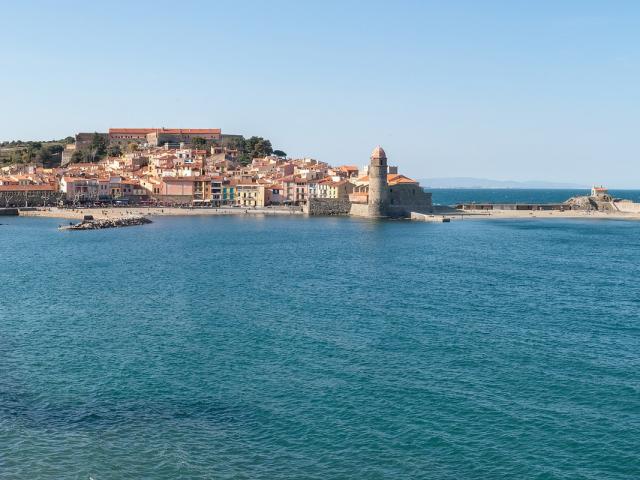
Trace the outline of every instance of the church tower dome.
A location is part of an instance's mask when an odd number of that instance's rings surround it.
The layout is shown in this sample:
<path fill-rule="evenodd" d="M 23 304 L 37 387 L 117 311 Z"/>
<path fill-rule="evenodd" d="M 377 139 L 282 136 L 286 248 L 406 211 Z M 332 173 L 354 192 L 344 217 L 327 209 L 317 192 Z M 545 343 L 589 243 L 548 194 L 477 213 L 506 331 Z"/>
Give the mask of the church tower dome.
<path fill-rule="evenodd" d="M 378 146 L 373 149 L 371 156 L 371 159 L 385 159 L 386 161 L 386 154 L 384 150 L 381 146 Z"/>

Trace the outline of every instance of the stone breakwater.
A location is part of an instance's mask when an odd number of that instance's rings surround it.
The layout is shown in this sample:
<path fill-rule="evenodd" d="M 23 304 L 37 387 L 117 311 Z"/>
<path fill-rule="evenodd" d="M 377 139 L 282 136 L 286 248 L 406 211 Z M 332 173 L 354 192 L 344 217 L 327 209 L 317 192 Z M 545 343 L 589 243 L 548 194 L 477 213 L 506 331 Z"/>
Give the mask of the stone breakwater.
<path fill-rule="evenodd" d="M 72 225 L 59 227 L 62 230 L 88 230 L 124 227 L 142 225 L 152 223 L 152 221 L 144 217 L 124 217 L 126 218 L 111 219 L 85 220 L 80 223 Z"/>

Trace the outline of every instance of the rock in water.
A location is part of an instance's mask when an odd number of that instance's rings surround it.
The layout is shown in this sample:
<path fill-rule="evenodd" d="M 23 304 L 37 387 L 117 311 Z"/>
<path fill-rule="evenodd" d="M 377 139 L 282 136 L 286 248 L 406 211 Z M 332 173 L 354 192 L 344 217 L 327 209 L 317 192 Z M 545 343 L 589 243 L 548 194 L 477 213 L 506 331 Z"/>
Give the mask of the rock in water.
<path fill-rule="evenodd" d="M 141 225 L 152 223 L 152 221 L 144 217 L 124 217 L 126 218 L 112 219 L 84 220 L 77 224 L 59 227 L 60 230 L 90 230 L 99 229 L 114 228 Z"/>

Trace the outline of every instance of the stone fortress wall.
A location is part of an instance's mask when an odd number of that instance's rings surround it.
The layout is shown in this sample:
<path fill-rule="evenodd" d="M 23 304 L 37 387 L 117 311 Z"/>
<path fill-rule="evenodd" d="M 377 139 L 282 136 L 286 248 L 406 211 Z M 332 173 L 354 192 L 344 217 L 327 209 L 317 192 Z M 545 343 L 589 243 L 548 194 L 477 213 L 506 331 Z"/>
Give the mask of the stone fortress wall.
<path fill-rule="evenodd" d="M 311 215 L 321 215 L 325 216 L 338 215 L 348 215 L 350 212 L 352 204 L 349 200 L 343 199 L 310 198 L 304 208 L 304 213 Z"/>
<path fill-rule="evenodd" d="M 388 194 L 389 203 L 387 208 L 389 216 L 396 217 L 409 217 L 412 212 L 423 213 L 432 213 L 432 194 L 423 190 L 419 185 L 402 184 L 389 187 L 389 196 Z"/>

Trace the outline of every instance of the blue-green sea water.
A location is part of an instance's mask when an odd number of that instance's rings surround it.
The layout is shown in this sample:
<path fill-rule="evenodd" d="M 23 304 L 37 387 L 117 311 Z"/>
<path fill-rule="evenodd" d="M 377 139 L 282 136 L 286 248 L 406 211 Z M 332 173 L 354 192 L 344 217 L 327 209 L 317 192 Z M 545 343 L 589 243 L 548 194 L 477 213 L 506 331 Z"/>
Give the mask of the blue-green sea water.
<path fill-rule="evenodd" d="M 444 224 L 301 217 L 257 218 L 157 218 L 148 226 L 85 232 L 57 232 L 58 219 L 0 218 L 0 379 L 0 479 L 341 479 L 345 478 L 522 479 L 640 479 L 640 222 L 576 220 L 460 221 Z"/>

